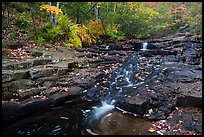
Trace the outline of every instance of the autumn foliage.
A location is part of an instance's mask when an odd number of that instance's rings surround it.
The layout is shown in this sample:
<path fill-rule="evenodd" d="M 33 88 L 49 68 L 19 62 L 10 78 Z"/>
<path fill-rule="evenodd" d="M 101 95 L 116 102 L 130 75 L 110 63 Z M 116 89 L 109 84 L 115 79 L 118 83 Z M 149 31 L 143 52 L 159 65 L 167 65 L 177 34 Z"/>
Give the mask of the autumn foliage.
<path fill-rule="evenodd" d="M 169 34 L 173 34 L 179 30 L 184 26 L 188 26 L 188 28 L 183 31 L 187 31 L 193 35 L 202 35 L 202 2 L 98 2 L 98 20 L 96 17 L 95 8 L 91 8 L 96 2 L 59 2 L 61 3 L 51 2 L 52 6 L 58 4 L 59 8 L 48 5 L 47 2 L 27 2 L 23 3 L 19 2 L 2 2 L 2 34 L 3 40 L 8 42 L 13 41 L 33 40 L 40 44 L 47 43 L 45 42 L 55 43 L 59 42 L 72 47 L 81 47 L 84 45 L 90 45 L 95 43 L 100 40 L 102 35 L 107 35 L 112 39 L 122 40 L 126 38 L 143 38 L 156 37 L 160 38 Z"/>
<path fill-rule="evenodd" d="M 84 45 L 89 45 L 96 42 L 97 41 L 93 38 L 90 38 L 92 37 L 88 34 L 88 30 L 86 26 L 82 24 L 82 25 L 79 26 L 77 32 L 78 35 Z"/>
<path fill-rule="evenodd" d="M 58 15 L 63 13 L 61 9 L 60 9 L 55 6 L 45 5 L 41 5 L 40 7 L 40 11 L 43 11 L 50 12 L 54 15 Z"/>
<path fill-rule="evenodd" d="M 100 38 L 98 37 L 102 35 L 105 33 L 104 30 L 103 26 L 101 21 L 97 20 L 94 20 L 90 21 L 87 25 L 88 33 L 92 38 L 96 39 Z"/>

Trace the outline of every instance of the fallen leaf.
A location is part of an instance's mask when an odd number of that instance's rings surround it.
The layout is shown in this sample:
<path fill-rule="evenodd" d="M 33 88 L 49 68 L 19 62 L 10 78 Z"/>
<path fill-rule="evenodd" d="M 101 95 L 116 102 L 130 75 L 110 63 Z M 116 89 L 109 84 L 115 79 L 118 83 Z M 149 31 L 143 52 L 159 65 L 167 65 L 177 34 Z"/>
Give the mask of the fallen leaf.
<path fill-rule="evenodd" d="M 154 131 L 155 133 L 155 129 L 152 127 L 150 127 L 149 130 L 149 132 L 153 133 Z"/>

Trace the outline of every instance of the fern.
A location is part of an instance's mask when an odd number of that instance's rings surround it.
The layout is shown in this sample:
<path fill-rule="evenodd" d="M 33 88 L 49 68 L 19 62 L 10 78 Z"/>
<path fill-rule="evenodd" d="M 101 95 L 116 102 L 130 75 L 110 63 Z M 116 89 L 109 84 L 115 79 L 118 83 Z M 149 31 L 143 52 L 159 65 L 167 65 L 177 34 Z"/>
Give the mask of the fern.
<path fill-rule="evenodd" d="M 73 24 L 69 18 L 68 18 L 66 14 L 64 15 L 59 16 L 58 21 L 58 25 L 60 29 L 66 32 L 69 32 L 70 30 L 70 26 L 74 25 Z"/>
<path fill-rule="evenodd" d="M 63 30 L 61 30 L 58 26 L 50 29 L 47 29 L 47 32 L 46 32 L 42 34 L 42 37 L 48 41 L 53 42 L 55 42 L 59 41 L 61 37 L 63 37 L 64 34 Z"/>

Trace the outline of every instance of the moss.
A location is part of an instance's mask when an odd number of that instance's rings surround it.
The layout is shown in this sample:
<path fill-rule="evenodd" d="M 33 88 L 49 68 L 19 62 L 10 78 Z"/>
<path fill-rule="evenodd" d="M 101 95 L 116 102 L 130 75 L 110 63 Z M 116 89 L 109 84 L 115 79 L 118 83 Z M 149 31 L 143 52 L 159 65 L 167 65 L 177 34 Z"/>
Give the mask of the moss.
<path fill-rule="evenodd" d="M 72 62 L 68 64 L 68 71 L 72 71 L 76 68 L 81 68 L 79 69 L 83 68 L 83 64 L 79 62 Z"/>

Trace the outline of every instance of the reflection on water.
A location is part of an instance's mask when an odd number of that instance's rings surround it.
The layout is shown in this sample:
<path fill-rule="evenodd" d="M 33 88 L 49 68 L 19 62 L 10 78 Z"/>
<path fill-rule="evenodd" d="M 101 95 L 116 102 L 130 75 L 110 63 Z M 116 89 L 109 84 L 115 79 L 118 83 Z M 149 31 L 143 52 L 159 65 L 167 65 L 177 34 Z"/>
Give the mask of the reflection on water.
<path fill-rule="evenodd" d="M 91 107 L 90 108 L 90 103 L 79 103 L 79 101 L 77 105 L 69 106 L 65 106 L 35 113 L 24 119 L 17 122 L 10 126 L 3 129 L 3 135 L 83 135 L 90 134 L 85 130 L 86 126 L 84 122 Z"/>
<path fill-rule="evenodd" d="M 88 130 L 90 134 L 107 135 L 154 135 L 157 133 L 150 133 L 148 130 L 150 126 L 151 128 L 151 122 L 146 121 L 143 119 L 136 117 L 132 115 L 122 113 L 122 112 L 115 109 L 113 111 L 108 113 L 100 119 L 98 121 L 94 121 L 92 124 L 92 129 L 88 128 L 87 130 Z"/>

